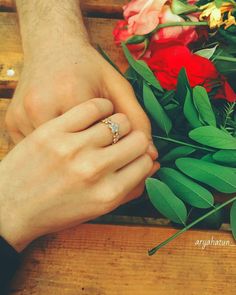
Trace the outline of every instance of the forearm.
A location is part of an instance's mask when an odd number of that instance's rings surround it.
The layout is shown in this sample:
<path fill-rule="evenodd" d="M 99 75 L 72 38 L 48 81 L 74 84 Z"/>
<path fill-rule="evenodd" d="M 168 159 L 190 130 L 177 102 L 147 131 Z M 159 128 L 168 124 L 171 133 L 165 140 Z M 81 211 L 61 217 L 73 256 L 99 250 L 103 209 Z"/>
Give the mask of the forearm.
<path fill-rule="evenodd" d="M 86 30 L 82 18 L 79 4 L 79 0 L 59 0 L 61 1 L 53 0 L 15 0 L 19 18 L 22 41 L 24 53 L 27 56 L 49 47 L 57 48 L 63 46 L 70 47 L 70 44 L 75 42 L 78 44 L 78 48 L 87 46 L 89 42 Z"/>

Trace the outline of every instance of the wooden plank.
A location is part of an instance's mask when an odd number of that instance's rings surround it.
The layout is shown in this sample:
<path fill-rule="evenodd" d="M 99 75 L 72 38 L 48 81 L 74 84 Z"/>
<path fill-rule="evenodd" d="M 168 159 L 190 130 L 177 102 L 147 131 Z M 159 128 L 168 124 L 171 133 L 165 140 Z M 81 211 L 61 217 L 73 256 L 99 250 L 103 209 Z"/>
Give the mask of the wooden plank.
<path fill-rule="evenodd" d="M 121 17 L 122 13 L 122 7 L 126 2 L 127 4 L 128 0 L 82 0 L 80 1 L 82 10 L 84 14 L 92 16 L 96 15 L 97 16 L 116 17 Z M 0 0 L 0 11 L 5 11 L 9 12 L 16 11 L 15 2 L 16 1 L 10 0 Z"/>
<path fill-rule="evenodd" d="M 10 100 L 8 99 L 0 99 L 0 160 L 2 160 L 5 155 L 10 151 L 13 146 L 13 144 L 8 135 L 4 124 L 4 120 L 7 108 L 10 102 Z"/>
<path fill-rule="evenodd" d="M 196 240 L 222 240 L 226 244 L 234 245 L 230 233 L 218 232 L 189 231 L 164 248 L 156 255 L 151 257 L 147 257 L 147 249 L 162 241 L 174 233 L 174 229 L 150 227 L 138 227 L 86 224 L 76 228 L 52 235 L 35 242 L 26 250 L 23 263 L 12 285 L 12 290 L 10 294 L 19 295 L 40 294 L 55 295 L 53 294 L 64 295 L 80 294 L 87 295 L 159 295 L 173 295 L 220 294 L 231 295 L 235 294 L 236 282 L 236 248 L 232 246 L 208 246 L 204 249 L 196 245 Z"/>
<path fill-rule="evenodd" d="M 20 72 L 22 67 L 23 57 L 20 35 L 17 18 L 15 13 L 0 13 L 0 34 L 1 38 L 0 47 L 0 88 L 14 88 L 19 78 Z M 121 50 L 114 45 L 112 31 L 114 27 L 116 20 L 107 19 L 91 18 L 85 18 L 85 24 L 90 36 L 93 45 L 99 44 L 108 54 L 120 67 L 123 71 L 127 66 L 127 64 L 124 58 Z M 8 76 L 8 69 L 14 69 L 15 75 L 11 77 Z"/>

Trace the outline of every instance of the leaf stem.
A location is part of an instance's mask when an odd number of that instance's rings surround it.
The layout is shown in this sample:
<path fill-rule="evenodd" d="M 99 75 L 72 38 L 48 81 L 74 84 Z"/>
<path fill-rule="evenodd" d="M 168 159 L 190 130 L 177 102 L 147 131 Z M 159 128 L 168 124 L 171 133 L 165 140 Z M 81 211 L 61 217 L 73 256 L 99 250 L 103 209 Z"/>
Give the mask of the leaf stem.
<path fill-rule="evenodd" d="M 197 145 L 191 144 L 181 141 L 166 137 L 159 136 L 155 135 L 151 135 L 155 138 L 163 140 L 170 142 L 176 143 L 178 144 L 187 146 L 195 148 L 206 151 L 211 152 L 215 152 L 215 150 L 210 148 L 202 147 Z"/>
<path fill-rule="evenodd" d="M 219 206 L 210 211 L 199 218 L 188 225 L 184 228 L 177 232 L 169 238 L 158 245 L 152 249 L 148 251 L 149 256 L 153 255 L 161 248 L 170 242 L 174 239 L 181 235 L 181 234 L 185 232 L 189 229 L 209 216 L 213 214 L 227 205 L 235 201 L 236 201 L 236 196 L 231 199 L 225 202 Z"/>
<path fill-rule="evenodd" d="M 232 57 L 222 56 L 217 56 L 213 59 L 216 60 L 227 61 L 232 62 L 236 62 L 236 58 Z"/>
<path fill-rule="evenodd" d="M 208 26 L 208 22 L 197 22 L 188 21 L 184 22 L 170 22 L 162 24 L 159 24 L 150 34 L 156 33 L 159 30 L 166 27 L 179 26 Z"/>

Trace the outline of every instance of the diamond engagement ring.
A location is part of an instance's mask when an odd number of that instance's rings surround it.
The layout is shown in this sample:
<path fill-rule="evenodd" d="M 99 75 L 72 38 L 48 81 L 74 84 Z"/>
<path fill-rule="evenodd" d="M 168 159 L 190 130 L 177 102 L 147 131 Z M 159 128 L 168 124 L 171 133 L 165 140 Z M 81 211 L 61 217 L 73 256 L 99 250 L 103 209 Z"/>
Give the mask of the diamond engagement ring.
<path fill-rule="evenodd" d="M 120 137 L 119 132 L 119 125 L 111 120 L 110 118 L 107 118 L 101 121 L 101 122 L 107 125 L 108 127 L 111 131 L 113 138 L 112 144 L 113 144 L 117 143 Z"/>

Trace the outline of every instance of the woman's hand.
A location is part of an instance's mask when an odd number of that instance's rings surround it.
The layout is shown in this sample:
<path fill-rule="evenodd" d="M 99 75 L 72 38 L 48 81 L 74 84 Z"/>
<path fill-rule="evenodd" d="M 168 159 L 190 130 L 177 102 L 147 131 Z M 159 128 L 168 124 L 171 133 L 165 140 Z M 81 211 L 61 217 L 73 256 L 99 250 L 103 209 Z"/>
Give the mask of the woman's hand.
<path fill-rule="evenodd" d="M 77 106 L 60 116 L 40 126 L 14 148 L 0 164 L 0 201 L 1 207 L 0 234 L 19 251 L 26 247 L 32 240 L 42 235 L 75 225 L 111 211 L 121 204 L 137 197 L 137 193 L 129 194 L 137 185 L 158 168 L 158 164 L 153 164 L 151 157 L 146 153 L 150 142 L 142 131 L 132 131 L 131 123 L 126 115 L 117 113 L 112 115 L 113 107 L 109 100 L 97 98 L 92 99 Z M 120 141 L 112 146 L 112 132 L 106 125 L 99 120 L 109 117 L 120 126 Z"/>
<path fill-rule="evenodd" d="M 144 132 L 151 142 L 151 132 L 149 120 L 137 101 L 131 86 L 108 62 L 104 60 L 96 50 L 90 44 L 77 44 L 75 40 L 66 44 L 62 43 L 59 47 L 53 44 L 49 45 L 45 48 L 37 48 L 37 53 L 31 49 L 30 54 L 26 54 L 22 73 L 11 104 L 7 112 L 6 121 L 9 132 L 15 143 L 17 143 L 43 123 L 65 112 L 74 106 L 80 103 L 95 97 L 103 97 L 111 100 L 115 107 L 115 111 L 125 113 L 129 119 L 133 128 Z M 149 153 L 154 160 L 157 156 L 157 151 L 151 145 Z"/>

